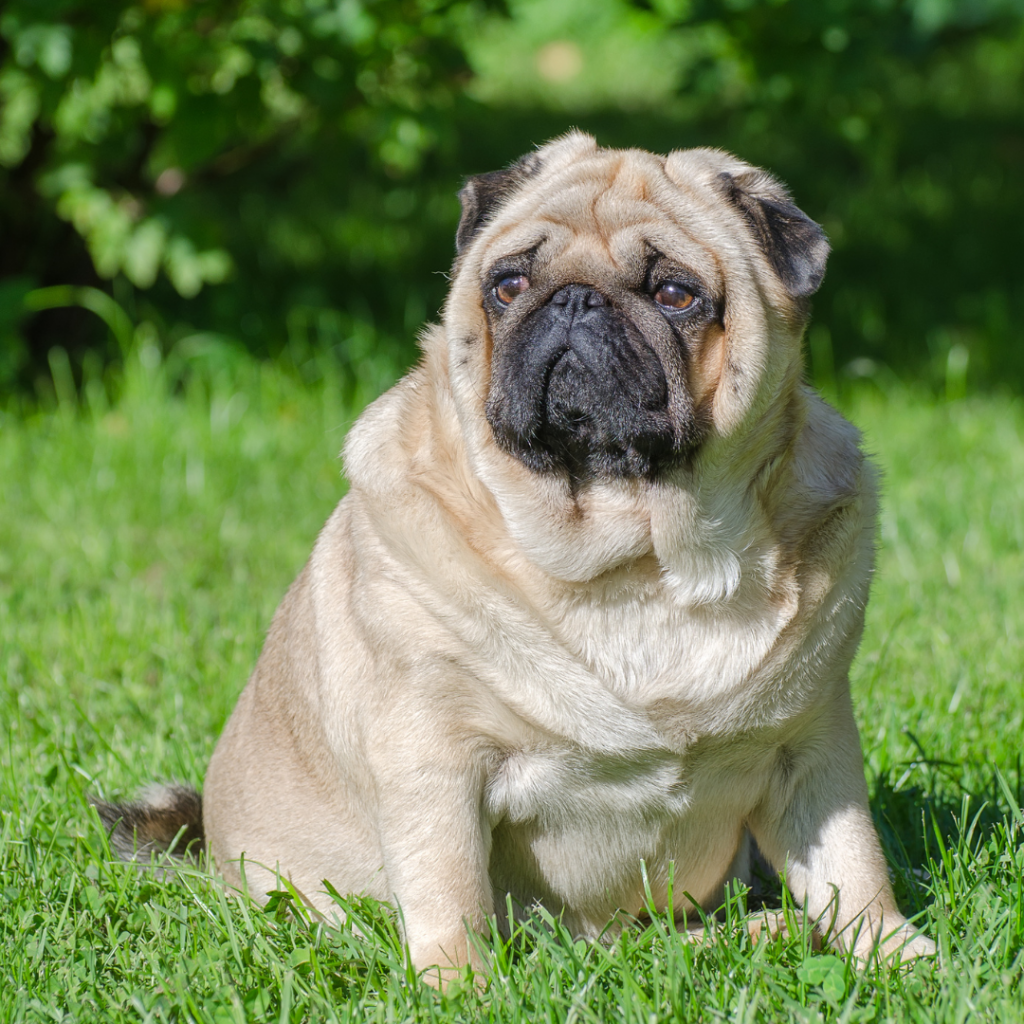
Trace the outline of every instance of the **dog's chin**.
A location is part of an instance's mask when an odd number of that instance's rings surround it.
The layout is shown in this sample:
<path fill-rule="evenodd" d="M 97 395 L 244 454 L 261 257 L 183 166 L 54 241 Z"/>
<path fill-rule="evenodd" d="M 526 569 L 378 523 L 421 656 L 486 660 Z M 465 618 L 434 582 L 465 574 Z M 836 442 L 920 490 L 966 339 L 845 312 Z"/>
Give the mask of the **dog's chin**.
<path fill-rule="evenodd" d="M 613 375 L 592 373 L 579 353 L 569 348 L 541 370 L 540 379 L 513 375 L 487 404 L 487 417 L 497 444 L 536 473 L 560 473 L 576 482 L 612 478 L 653 477 L 685 458 L 689 445 L 679 443 L 682 432 L 673 425 L 669 413 L 665 375 L 652 352 L 644 374 L 625 385 Z"/>

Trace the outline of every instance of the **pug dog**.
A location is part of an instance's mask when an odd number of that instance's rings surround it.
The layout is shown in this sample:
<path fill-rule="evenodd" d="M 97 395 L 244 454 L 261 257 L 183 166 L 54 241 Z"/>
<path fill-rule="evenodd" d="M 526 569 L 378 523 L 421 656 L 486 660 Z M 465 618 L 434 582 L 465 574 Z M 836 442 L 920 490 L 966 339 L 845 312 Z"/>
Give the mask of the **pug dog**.
<path fill-rule="evenodd" d="M 876 477 L 853 427 L 802 383 L 801 338 L 830 247 L 823 232 L 770 175 L 719 150 L 691 149 L 668 154 L 601 148 L 586 134 L 572 131 L 501 171 L 469 179 L 462 190 L 455 267 L 441 325 L 425 329 L 419 366 L 361 414 L 343 451 L 350 486 L 274 617 L 264 649 L 212 756 L 203 797 L 180 787 L 157 789 L 137 805 L 99 808 L 123 851 L 149 850 L 181 834 L 203 842 L 226 881 L 261 899 L 285 877 L 311 908 L 329 918 L 339 911 L 324 884 L 398 905 L 412 962 L 440 978 L 476 961 L 472 934 L 542 904 L 581 937 L 601 937 L 653 907 L 679 917 L 717 908 L 729 879 L 749 877 L 753 846 L 784 879 L 829 944 L 861 955 L 919 956 L 935 949 L 898 911 L 871 816 L 847 674 L 863 628 L 875 545 Z"/>

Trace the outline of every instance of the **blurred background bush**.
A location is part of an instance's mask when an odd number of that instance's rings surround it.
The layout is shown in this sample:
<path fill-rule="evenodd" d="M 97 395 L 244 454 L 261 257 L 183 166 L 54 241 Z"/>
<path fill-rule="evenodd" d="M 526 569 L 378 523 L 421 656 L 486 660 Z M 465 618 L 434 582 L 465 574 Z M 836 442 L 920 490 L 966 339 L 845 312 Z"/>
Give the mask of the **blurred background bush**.
<path fill-rule="evenodd" d="M 721 145 L 787 180 L 801 206 L 827 228 L 835 249 L 808 341 L 812 376 L 827 389 L 851 375 L 919 378 L 955 397 L 968 387 L 1024 386 L 1024 0 L 287 0 L 4 0 L 0 12 L 0 392 L 25 394 L 104 375 L 135 344 L 194 358 L 231 361 L 235 352 L 288 357 L 311 375 L 333 358 L 342 378 L 384 387 L 415 355 L 415 333 L 442 303 L 458 212 L 455 194 L 464 175 L 494 169 L 573 125 L 594 132 L 602 144 L 666 150 L 693 145 Z"/>

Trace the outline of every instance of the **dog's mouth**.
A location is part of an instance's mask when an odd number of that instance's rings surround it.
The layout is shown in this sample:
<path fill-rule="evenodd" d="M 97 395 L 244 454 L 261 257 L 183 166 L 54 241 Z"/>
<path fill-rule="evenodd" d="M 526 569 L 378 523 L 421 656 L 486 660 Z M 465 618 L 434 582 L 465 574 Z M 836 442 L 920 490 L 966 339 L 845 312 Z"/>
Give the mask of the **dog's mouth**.
<path fill-rule="evenodd" d="M 680 456 L 679 433 L 670 416 L 668 379 L 661 359 L 629 319 L 584 285 L 571 285 L 555 295 L 564 301 L 550 301 L 525 318 L 512 335 L 496 348 L 487 416 L 498 444 L 536 472 L 566 471 L 574 478 L 650 476 Z"/>

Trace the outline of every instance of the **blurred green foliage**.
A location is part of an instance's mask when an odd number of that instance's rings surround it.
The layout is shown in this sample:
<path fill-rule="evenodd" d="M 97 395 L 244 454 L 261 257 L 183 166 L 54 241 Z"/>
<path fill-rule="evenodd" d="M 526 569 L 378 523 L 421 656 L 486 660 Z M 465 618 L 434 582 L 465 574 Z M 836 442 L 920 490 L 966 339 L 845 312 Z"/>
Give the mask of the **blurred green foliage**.
<path fill-rule="evenodd" d="M 455 194 L 463 175 L 496 168 L 573 124 L 595 132 L 602 143 L 665 150 L 690 145 L 720 145 L 771 169 L 790 184 L 800 205 L 827 227 L 835 249 L 808 341 L 814 378 L 830 388 L 843 373 L 923 375 L 955 397 L 968 386 L 1002 384 L 1024 389 L 1024 280 L 1020 252 L 1024 231 L 1024 0 L 505 0 L 109 0 L 5 0 L 0 24 L 0 389 L 29 385 L 56 345 L 68 351 L 76 375 L 85 361 L 116 359 L 131 340 L 93 290 L 107 292 L 151 345 L 242 345 L 264 355 L 287 347 L 298 364 L 317 367 L 328 350 L 355 374 L 384 381 L 414 356 L 414 333 L 442 302 L 457 212 Z"/>

